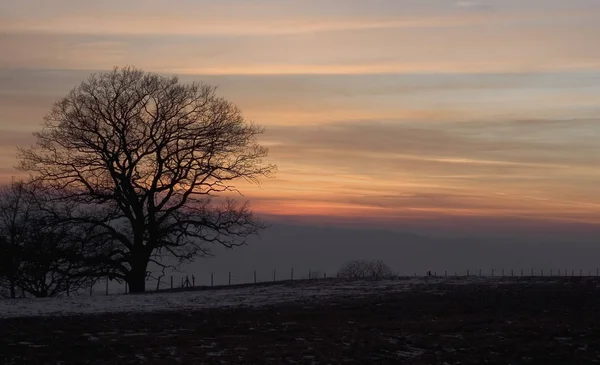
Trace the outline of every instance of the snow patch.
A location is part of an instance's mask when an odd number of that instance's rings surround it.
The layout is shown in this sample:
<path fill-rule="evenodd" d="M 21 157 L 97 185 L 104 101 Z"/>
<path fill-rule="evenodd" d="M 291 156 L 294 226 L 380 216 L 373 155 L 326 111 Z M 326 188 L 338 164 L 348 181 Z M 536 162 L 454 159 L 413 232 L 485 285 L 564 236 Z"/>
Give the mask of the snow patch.
<path fill-rule="evenodd" d="M 391 293 L 414 290 L 416 286 L 427 289 L 432 284 L 431 291 L 437 285 L 463 285 L 482 284 L 494 286 L 521 282 L 515 278 L 487 277 L 476 277 L 421 277 L 376 281 L 323 281 L 299 282 L 292 285 L 277 284 L 264 287 L 247 287 L 227 289 L 186 291 L 188 292 L 134 294 L 124 295 L 65 297 L 61 298 L 30 298 L 13 300 L 9 299 L 0 300 L 0 318 L 31 317 L 52 315 L 56 316 L 126 312 L 183 311 L 212 308 L 241 307 L 258 307 L 293 302 L 307 304 L 334 298 L 368 296 L 378 292 Z M 548 281 L 540 281 L 540 283 L 551 283 Z M 533 283 L 530 278 L 526 283 Z M 286 323 L 291 325 L 296 323 Z"/>

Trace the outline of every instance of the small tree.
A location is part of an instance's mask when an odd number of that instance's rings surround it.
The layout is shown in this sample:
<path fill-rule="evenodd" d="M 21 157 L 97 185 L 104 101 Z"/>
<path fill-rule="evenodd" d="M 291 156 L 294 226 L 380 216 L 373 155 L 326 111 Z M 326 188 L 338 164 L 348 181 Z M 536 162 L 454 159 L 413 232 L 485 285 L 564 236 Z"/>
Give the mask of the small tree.
<path fill-rule="evenodd" d="M 87 278 L 76 270 L 80 255 L 73 252 L 79 249 L 82 236 L 74 234 L 77 227 L 61 224 L 54 219 L 50 212 L 56 211 L 56 207 L 51 207 L 44 196 L 44 190 L 37 186 L 19 181 L 14 181 L 0 191 L 0 284 L 8 288 L 12 298 L 16 298 L 16 288 L 18 287 L 37 297 L 56 296 L 68 291 L 74 291 L 85 285 Z"/>
<path fill-rule="evenodd" d="M 377 261 L 372 261 L 370 266 L 371 272 L 371 277 L 372 277 L 377 280 L 382 279 L 392 278 L 394 275 L 393 271 L 391 270 L 387 264 L 386 264 L 381 260 L 375 260 Z"/>
<path fill-rule="evenodd" d="M 91 281 L 87 275 L 81 275 L 77 265 L 79 255 L 76 251 L 78 244 L 72 240 L 76 237 L 71 237 L 67 227 L 37 226 L 38 230 L 31 234 L 24 248 L 24 259 L 19 275 L 19 286 L 36 297 L 50 297 L 59 296 L 69 292 L 74 293 L 78 290 L 89 286 Z"/>
<path fill-rule="evenodd" d="M 78 208 L 62 220 L 84 226 L 90 241 L 83 250 L 85 262 L 99 276 L 110 275 L 115 278 L 126 280 L 132 293 L 145 291 L 145 282 L 149 263 L 165 266 L 164 257 L 174 257 L 181 263 L 211 253 L 204 243 L 214 243 L 229 247 L 243 245 L 248 236 L 258 232 L 265 225 L 254 217 L 247 204 L 236 204 L 233 200 L 216 198 L 226 192 L 239 192 L 233 183 L 242 180 L 256 183 L 260 177 L 269 176 L 275 171 L 275 166 L 262 163 L 262 158 L 267 156 L 267 149 L 257 144 L 257 136 L 263 132 L 262 128 L 247 122 L 238 108 L 216 95 L 214 87 L 196 83 L 189 85 L 180 84 L 176 77 L 164 77 L 132 68 L 116 69 L 110 72 L 93 75 L 56 104 L 46 118 L 41 131 L 36 133 L 37 143 L 33 148 L 20 150 L 21 169 L 31 172 L 33 179 L 55 189 L 60 200 L 77 204 Z"/>
<path fill-rule="evenodd" d="M 0 285 L 8 288 L 11 298 L 15 298 L 21 269 L 24 259 L 23 252 L 35 213 L 35 206 L 27 190 L 26 186 L 23 182 L 14 180 L 9 184 L 0 189 Z"/>
<path fill-rule="evenodd" d="M 309 274 L 309 278 L 307 279 L 318 279 L 323 277 L 323 273 L 321 271 L 317 270 L 310 270 Z"/>
<path fill-rule="evenodd" d="M 338 277 L 349 279 L 373 279 L 378 280 L 393 277 L 393 272 L 383 261 L 379 260 L 375 261 L 359 260 L 354 260 L 348 262 L 342 266 L 338 272 Z"/>
<path fill-rule="evenodd" d="M 4 235 L 0 235 L 0 289 L 1 295 L 13 298 L 16 298 L 16 290 L 18 270 L 20 263 L 18 251 L 20 246 L 11 245 Z"/>

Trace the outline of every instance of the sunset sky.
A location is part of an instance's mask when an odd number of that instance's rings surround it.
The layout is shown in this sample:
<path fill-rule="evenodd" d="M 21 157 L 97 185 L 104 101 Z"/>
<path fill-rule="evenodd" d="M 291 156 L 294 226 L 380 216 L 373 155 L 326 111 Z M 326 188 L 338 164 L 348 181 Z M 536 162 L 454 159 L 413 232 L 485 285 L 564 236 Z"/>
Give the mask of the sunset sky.
<path fill-rule="evenodd" d="M 252 1 L 156 0 L 101 1 L 61 0 L 2 0 L 0 4 L 0 183 L 22 173 L 15 170 L 17 146 L 27 147 L 34 142 L 32 135 L 51 105 L 93 72 L 131 64 L 146 71 L 180 75 L 183 82 L 200 81 L 219 86 L 219 94 L 241 107 L 247 118 L 268 128 L 261 141 L 270 148 L 270 160 L 280 168 L 276 178 L 263 181 L 261 187 L 245 187 L 243 191 L 257 212 L 274 217 L 288 216 L 309 221 L 355 220 L 375 225 L 418 224 L 478 219 L 494 222 L 515 221 L 600 223 L 600 0 L 256 0 Z"/>

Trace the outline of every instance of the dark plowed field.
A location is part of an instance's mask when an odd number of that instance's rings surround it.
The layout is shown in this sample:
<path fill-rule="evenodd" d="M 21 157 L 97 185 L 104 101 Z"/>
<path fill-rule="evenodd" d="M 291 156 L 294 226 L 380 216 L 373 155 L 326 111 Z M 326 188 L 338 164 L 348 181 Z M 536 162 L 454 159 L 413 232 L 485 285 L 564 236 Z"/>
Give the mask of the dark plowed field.
<path fill-rule="evenodd" d="M 402 293 L 380 293 L 361 299 L 341 298 L 325 302 L 310 301 L 252 309 L 217 309 L 183 312 L 112 314 L 82 316 L 0 319 L 0 364 L 571 364 L 600 364 L 600 288 L 594 279 L 565 278 L 554 284 L 522 283 L 492 287 L 484 285 L 429 286 Z"/>

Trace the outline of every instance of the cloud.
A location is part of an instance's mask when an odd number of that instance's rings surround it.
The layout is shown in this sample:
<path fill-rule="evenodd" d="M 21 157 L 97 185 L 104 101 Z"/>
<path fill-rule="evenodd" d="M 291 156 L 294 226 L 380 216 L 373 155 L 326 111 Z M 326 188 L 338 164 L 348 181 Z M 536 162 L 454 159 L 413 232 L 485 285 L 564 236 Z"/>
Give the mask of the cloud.
<path fill-rule="evenodd" d="M 247 11 L 216 9 L 217 14 L 188 2 L 180 7 L 162 6 L 141 8 L 133 6 L 120 7 L 70 4 L 74 7 L 50 12 L 51 16 L 36 10 L 30 2 L 0 21 L 0 47 L 4 50 L 0 68 L 107 69 L 117 64 L 133 64 L 152 71 L 194 74 L 248 74 L 261 75 L 284 74 L 368 74 L 433 72 L 437 73 L 542 72 L 561 70 L 598 70 L 600 54 L 596 36 L 600 31 L 596 11 L 575 6 L 548 6 L 542 11 L 537 7 L 526 6 L 485 13 L 460 11 L 441 2 L 429 6 L 407 5 L 406 11 L 394 3 L 384 1 L 381 8 L 357 3 L 334 12 L 329 4 L 312 7 L 286 2 L 279 5 L 271 2 L 254 5 L 256 9 L 246 5 Z"/>
<path fill-rule="evenodd" d="M 455 5 L 460 8 L 464 8 L 473 9 L 481 11 L 489 11 L 494 9 L 493 5 L 483 3 L 479 1 L 464 0 L 460 0 L 455 2 Z"/>
<path fill-rule="evenodd" d="M 129 6 L 107 2 L 105 6 L 64 2 L 63 6 L 56 4 L 48 8 L 29 1 L 21 1 L 3 10 L 6 14 L 0 23 L 0 32 L 11 33 L 31 32 L 60 34 L 97 35 L 132 35 L 225 36 L 275 35 L 379 29 L 441 28 L 536 20 L 577 15 L 586 17 L 586 12 L 576 9 L 569 11 L 557 11 L 551 8 L 543 12 L 532 9 L 509 9 L 503 12 L 485 13 L 458 13 L 450 11 L 441 3 L 421 6 L 411 2 L 382 1 L 380 6 L 369 6 L 355 1 L 302 3 L 266 1 L 247 4 L 240 3 L 224 5 L 199 2 L 175 5 L 157 2 L 152 5 L 131 1 Z M 465 8 L 488 9 L 488 6 L 471 1 L 458 1 L 455 5 Z"/>
<path fill-rule="evenodd" d="M 240 184 L 241 189 L 261 213 L 297 216 L 375 217 L 381 220 L 433 219 L 437 217 L 466 217 L 483 216 L 540 217 L 573 221 L 592 221 L 598 216 L 597 183 L 600 177 L 597 167 L 599 122 L 594 110 L 600 109 L 593 97 L 598 94 L 597 73 L 573 73 L 547 74 L 364 75 L 204 76 L 188 75 L 181 78 L 186 82 L 201 80 L 221 86 L 219 93 L 239 105 L 249 118 L 268 127 L 262 140 L 271 150 L 270 160 L 281 167 L 277 178 L 264 181 L 262 187 Z M 88 76 L 89 71 L 0 70 L 0 163 L 6 169 L 14 164 L 15 144 L 30 143 L 31 134 L 51 104 Z M 122 44 L 94 42 L 90 46 L 117 48 Z M 2 171 L 4 179 L 13 172 Z"/>
<path fill-rule="evenodd" d="M 0 184 L 9 181 L 13 177 L 23 177 L 28 174 L 14 168 L 17 162 L 16 158 L 17 156 L 17 146 L 23 147 L 27 147 L 34 143 L 35 139 L 31 133 L 11 131 L 0 127 Z"/>
<path fill-rule="evenodd" d="M 270 126 L 265 137 L 268 141 L 280 143 L 272 149 L 292 152 L 298 149 L 308 153 L 328 153 L 332 155 L 355 154 L 373 158 L 396 161 L 405 160 L 439 165 L 446 164 L 458 169 L 460 165 L 481 169 L 509 167 L 519 169 L 544 168 L 552 169 L 571 168 L 587 166 L 592 162 L 593 156 L 588 155 L 598 148 L 593 138 L 575 135 L 570 139 L 566 138 L 565 131 L 593 131 L 598 129 L 598 119 L 560 121 L 549 120 L 541 121 L 463 122 L 452 123 L 442 122 L 417 123 L 372 120 L 356 121 L 348 121 L 317 126 Z"/>
<path fill-rule="evenodd" d="M 263 199 L 272 188 L 280 196 L 289 196 L 293 202 L 286 203 L 284 199 L 279 207 L 275 204 L 263 204 L 265 209 L 294 212 L 293 206 L 307 214 L 333 214 L 336 210 L 359 215 L 363 206 L 362 214 L 389 216 L 396 214 L 453 215 L 560 216 L 566 219 L 590 219 L 600 211 L 600 202 L 593 199 L 600 174 L 595 167 L 595 157 L 600 151 L 592 140 L 578 141 L 576 136 L 565 140 L 565 132 L 571 130 L 597 130 L 597 121 L 592 120 L 566 121 L 537 121 L 533 123 L 518 121 L 487 123 L 453 123 L 416 126 L 407 123 L 345 122 L 316 127 L 278 126 L 267 130 L 266 140 L 271 142 L 271 156 L 280 166 L 281 181 L 265 182 L 266 192 L 257 194 L 257 199 Z M 547 138 L 538 140 L 538 129 L 546 129 Z M 343 202 L 343 208 L 335 205 Z"/>
<path fill-rule="evenodd" d="M 11 33 L 33 32 L 40 33 L 94 35 L 98 34 L 147 36 L 152 35 L 201 36 L 244 36 L 279 35 L 377 29 L 435 28 L 454 27 L 484 23 L 486 19 L 451 16 L 424 18 L 400 19 L 388 18 L 320 19 L 316 21 L 311 19 L 265 19 L 252 21 L 244 18 L 232 19 L 206 19 L 202 21 L 189 17 L 179 15 L 174 17 L 156 15 L 147 17 L 133 18 L 115 14 L 109 19 L 90 16 L 83 16 L 49 19 L 42 22 L 38 20 L 5 20 L 0 27 L 0 32 Z"/>
<path fill-rule="evenodd" d="M 116 65 L 132 64 L 150 71 L 185 74 L 238 75 L 282 75 L 306 74 L 323 75 L 421 73 L 515 73 L 590 70 L 600 70 L 600 49 L 595 44 L 595 36 L 600 29 L 592 29 L 576 33 L 565 31 L 535 32 L 531 30 L 473 32 L 474 30 L 414 33 L 408 32 L 346 32 L 317 37 L 305 35 L 270 38 L 253 37 L 215 38 L 196 38 L 95 36 L 83 37 L 70 35 L 6 34 L 0 38 L 0 46 L 5 51 L 0 61 L 0 68 L 28 68 L 73 70 L 110 69 Z M 494 43 L 494 54 L 478 51 L 485 48 Z M 569 42 L 574 37 L 578 37 L 578 42 Z"/>

